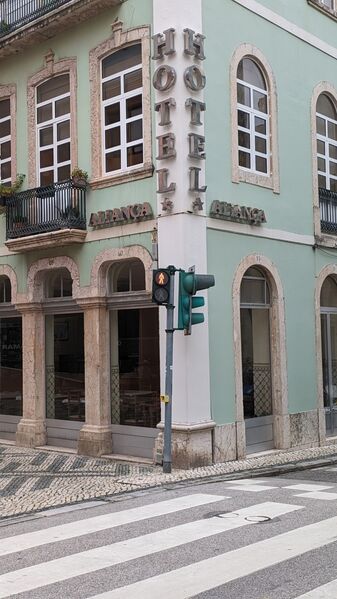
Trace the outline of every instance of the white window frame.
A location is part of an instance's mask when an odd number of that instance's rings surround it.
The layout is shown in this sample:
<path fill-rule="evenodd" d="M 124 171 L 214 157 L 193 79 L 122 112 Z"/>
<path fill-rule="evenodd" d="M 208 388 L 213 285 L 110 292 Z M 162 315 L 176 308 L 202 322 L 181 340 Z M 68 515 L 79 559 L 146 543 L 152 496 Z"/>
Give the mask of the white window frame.
<path fill-rule="evenodd" d="M 69 92 L 54 97 L 43 102 L 37 103 L 37 96 L 38 88 L 46 82 L 42 82 L 36 89 L 36 110 L 35 114 L 36 122 L 36 141 L 37 163 L 37 176 L 38 186 L 41 186 L 41 173 L 53 170 L 54 174 L 54 182 L 58 182 L 58 169 L 64 166 L 71 166 L 71 137 L 57 141 L 57 125 L 63 122 L 69 121 L 69 129 L 71 133 L 71 108 L 69 113 L 62 115 L 59 117 L 55 117 L 55 107 L 57 101 L 67 98 L 71 101 L 70 97 L 71 95 L 69 86 Z M 38 123 L 37 115 L 38 113 L 38 109 L 48 104 L 52 104 L 52 117 L 49 121 L 45 121 L 42 123 Z M 70 143 L 70 158 L 69 160 L 58 163 L 57 158 L 57 147 L 66 143 Z M 54 159 L 53 166 L 43 167 L 40 166 L 40 152 L 50 149 L 53 149 L 53 155 Z M 53 143 L 45 146 L 40 146 L 40 131 L 53 126 Z"/>
<path fill-rule="evenodd" d="M 317 168 L 317 174 L 325 177 L 326 181 L 326 189 L 330 190 L 330 179 L 337 181 L 337 174 L 333 176 L 330 172 L 330 162 L 336 163 L 336 170 L 337 168 L 337 159 L 331 158 L 329 155 L 329 145 L 333 145 L 336 149 L 337 153 L 337 140 L 328 137 L 328 124 L 331 123 L 337 127 L 337 120 L 332 119 L 321 113 L 316 112 L 316 119 L 320 118 L 324 120 L 325 124 L 326 135 L 319 134 L 316 125 L 317 137 L 317 141 L 320 141 L 324 143 L 325 149 L 324 154 L 318 152 L 316 142 Z M 318 165 L 318 158 L 321 158 L 325 160 L 325 164 L 326 166 L 325 171 L 319 170 Z"/>
<path fill-rule="evenodd" d="M 103 176 L 107 177 L 140 168 L 144 166 L 144 100 L 143 85 L 129 92 L 124 93 L 124 76 L 137 70 L 141 70 L 143 79 L 143 67 L 142 62 L 130 68 L 118 72 L 110 76 L 103 78 L 103 61 L 108 55 L 101 60 L 100 70 L 101 74 L 101 91 L 103 88 L 103 84 L 114 79 L 120 78 L 121 93 L 118 95 L 101 102 L 101 114 L 102 132 L 101 149 L 103 160 Z M 134 117 L 126 118 L 126 103 L 129 98 L 139 96 L 140 94 L 142 98 L 142 112 L 138 115 Z M 143 161 L 131 166 L 127 166 L 127 151 L 129 147 L 142 145 L 143 151 Z M 120 109 L 120 121 L 116 122 L 111 125 L 105 125 L 105 107 L 119 103 Z M 142 120 L 142 137 L 135 141 L 127 142 L 127 125 L 138 120 Z M 105 144 L 105 132 L 116 127 L 120 127 L 120 145 L 112 148 L 106 149 Z M 111 171 L 106 171 L 106 155 L 119 150 L 121 157 L 121 168 L 117 170 Z"/>
<path fill-rule="evenodd" d="M 10 134 L 6 136 L 0 138 L 0 145 L 4 143 L 10 142 L 11 148 L 10 154 L 9 158 L 2 159 L 0 153 L 0 183 L 6 183 L 11 184 L 13 174 L 12 171 L 13 165 L 11 164 L 11 177 L 3 179 L 1 179 L 1 169 L 2 165 L 7 163 L 12 163 L 12 129 L 11 106 L 10 106 L 9 115 L 0 119 L 0 124 L 7 121 L 10 121 Z M 0 98 L 0 102 L 8 99 L 10 105 L 10 98 Z"/>
<path fill-rule="evenodd" d="M 240 79 L 237 76 L 237 83 L 249 89 L 250 103 L 250 107 L 241 103 L 237 102 L 237 115 L 239 111 L 241 111 L 249 115 L 250 125 L 249 130 L 237 124 L 237 130 L 249 134 L 250 140 L 250 149 L 239 145 L 239 139 L 238 142 L 238 160 L 239 168 L 243 170 L 248 171 L 263 177 L 270 177 L 271 152 L 270 149 L 270 131 L 269 120 L 270 116 L 269 105 L 269 98 L 268 89 L 260 88 Z M 267 113 L 261 112 L 254 108 L 253 99 L 254 91 L 255 91 L 266 96 L 267 108 Z M 251 164 L 250 168 L 239 165 L 239 152 L 242 151 L 250 155 Z M 255 150 L 255 137 L 256 137 L 266 140 L 266 154 L 262 153 Z M 266 134 L 262 134 L 255 131 L 255 118 L 259 118 L 265 121 L 266 125 Z M 256 158 L 259 157 L 266 159 L 267 163 L 267 172 L 260 171 L 256 169 Z"/>

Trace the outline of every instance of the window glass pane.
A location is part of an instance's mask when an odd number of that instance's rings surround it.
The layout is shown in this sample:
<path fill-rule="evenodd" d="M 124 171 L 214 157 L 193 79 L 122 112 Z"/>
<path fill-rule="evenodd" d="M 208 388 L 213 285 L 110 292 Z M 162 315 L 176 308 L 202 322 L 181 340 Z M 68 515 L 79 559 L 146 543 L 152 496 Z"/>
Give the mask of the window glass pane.
<path fill-rule="evenodd" d="M 250 89 L 240 84 L 237 84 L 237 100 L 239 104 L 242 104 L 247 106 L 251 106 L 250 91 Z"/>
<path fill-rule="evenodd" d="M 59 141 L 70 138 L 70 122 L 69 120 L 58 124 L 57 127 L 57 140 Z"/>
<path fill-rule="evenodd" d="M 330 191 L 337 192 L 337 180 L 335 179 L 330 179 L 329 182 Z"/>
<path fill-rule="evenodd" d="M 264 113 L 267 113 L 267 97 L 266 95 L 261 93 L 254 90 L 253 93 L 253 105 L 254 109 Z"/>
<path fill-rule="evenodd" d="M 59 168 L 58 169 L 58 181 L 64 181 L 70 179 L 70 165 L 66 165 Z"/>
<path fill-rule="evenodd" d="M 121 87 L 120 78 L 116 78 L 112 80 L 104 83 L 103 82 L 102 91 L 103 101 L 121 94 Z"/>
<path fill-rule="evenodd" d="M 120 137 L 120 127 L 116 127 L 105 131 L 105 139 L 106 149 L 111 148 L 117 146 L 119 146 L 121 142 Z"/>
<path fill-rule="evenodd" d="M 50 166 L 54 165 L 53 164 L 53 150 L 52 148 L 50 149 L 41 151 L 40 154 L 40 167 L 42 168 Z"/>
<path fill-rule="evenodd" d="M 266 154 L 267 150 L 267 146 L 266 139 L 258 137 L 255 137 L 255 149 L 258 153 L 259 152 Z"/>
<path fill-rule="evenodd" d="M 127 124 L 127 142 L 130 142 L 138 140 L 143 138 L 142 137 L 143 133 L 142 120 L 138 120 Z"/>
<path fill-rule="evenodd" d="M 320 155 L 321 154 L 325 155 L 325 143 L 323 141 L 319 140 L 317 140 L 317 151 Z"/>
<path fill-rule="evenodd" d="M 118 272 L 117 285 L 117 292 L 127 292 L 131 290 L 130 287 L 130 263 L 126 263 L 121 269 L 119 273 Z"/>
<path fill-rule="evenodd" d="M 329 148 L 329 154 L 330 158 L 332 158 L 337 159 L 337 146 L 331 145 L 330 143 Z M 320 153 L 322 153 L 321 151 Z M 324 147 L 324 144 L 323 145 Z"/>
<path fill-rule="evenodd" d="M 135 264 L 131 264 L 131 274 L 132 290 L 135 291 L 144 290 L 145 288 L 145 271 L 143 265 L 140 263 L 133 263 Z"/>
<path fill-rule="evenodd" d="M 318 175 L 318 184 L 319 188 L 326 189 L 326 178 L 322 175 Z"/>
<path fill-rule="evenodd" d="M 0 377 L 0 413 L 12 416 L 22 416 L 22 317 L 16 317 L 14 318 L 2 318 L 0 321 L 0 340 L 1 354 Z"/>
<path fill-rule="evenodd" d="M 334 176 L 337 176 L 337 163 L 335 162 L 330 162 L 329 169 L 330 167 L 330 174 Z"/>
<path fill-rule="evenodd" d="M 263 74 L 260 69 L 254 61 L 248 58 L 243 58 L 238 65 L 237 78 L 262 89 L 267 89 Z"/>
<path fill-rule="evenodd" d="M 124 78 L 124 93 L 129 92 L 135 89 L 142 87 L 142 69 L 138 69 L 138 70 L 132 72 L 125 75 Z"/>
<path fill-rule="evenodd" d="M 0 145 L 0 158 L 3 159 L 9 158 L 11 154 L 11 144 L 10 142 L 6 142 Z"/>
<path fill-rule="evenodd" d="M 0 303 L 7 303 L 11 302 L 11 284 L 9 278 L 6 276 L 1 276 L 0 279 Z"/>
<path fill-rule="evenodd" d="M 333 103 L 332 102 L 329 97 L 325 94 L 321 94 L 318 99 L 317 104 L 317 112 L 326 116 L 334 120 L 337 120 L 337 113 Z"/>
<path fill-rule="evenodd" d="M 52 119 L 52 104 L 48 104 L 44 106 L 37 109 L 37 122 L 40 123 L 48 121 Z"/>
<path fill-rule="evenodd" d="M 257 156 L 256 159 L 256 170 L 260 172 L 267 173 L 267 160 L 264 158 Z"/>
<path fill-rule="evenodd" d="M 5 137 L 9 135 L 10 135 L 11 129 L 11 124 L 10 120 L 8 120 L 1 123 L 0 124 L 0 137 Z"/>
<path fill-rule="evenodd" d="M 238 131 L 238 142 L 239 146 L 243 147 L 250 148 L 250 134 L 240 131 Z"/>
<path fill-rule="evenodd" d="M 57 101 L 55 104 L 55 116 L 58 117 L 70 113 L 70 97 L 67 97 Z"/>
<path fill-rule="evenodd" d="M 317 167 L 319 171 L 321 171 L 325 172 L 326 168 L 325 161 L 323 158 L 318 157 L 317 162 Z"/>
<path fill-rule="evenodd" d="M 333 276 L 328 276 L 322 285 L 320 305 L 324 307 L 337 307 L 337 286 L 336 281 Z"/>
<path fill-rule="evenodd" d="M 126 118 L 130 118 L 142 114 L 142 98 L 141 94 L 131 98 L 126 101 Z"/>
<path fill-rule="evenodd" d="M 326 134 L 326 121 L 320 117 L 317 117 L 316 120 L 317 134 L 325 136 Z"/>
<path fill-rule="evenodd" d="M 0 119 L 10 116 L 10 99 L 0 100 Z"/>
<path fill-rule="evenodd" d="M 256 117 L 255 118 L 255 131 L 261 134 L 262 134 L 266 135 L 266 120 L 262 118 Z"/>
<path fill-rule="evenodd" d="M 247 113 L 240 110 L 238 112 L 238 125 L 247 129 L 251 128 L 250 127 L 250 115 Z"/>
<path fill-rule="evenodd" d="M 105 110 L 105 124 L 108 125 L 115 123 L 120 121 L 120 105 L 121 104 L 117 103 L 106 107 Z"/>
<path fill-rule="evenodd" d="M 240 298 L 241 304 L 250 304 L 265 305 L 266 301 L 266 295 L 265 297 L 266 289 L 266 284 L 264 279 L 247 279 L 244 277 L 241 284 L 241 291 Z"/>
<path fill-rule="evenodd" d="M 60 76 L 54 77 L 37 87 L 37 103 L 41 103 L 69 92 L 70 91 L 69 74 L 65 74 Z"/>
<path fill-rule="evenodd" d="M 120 151 L 116 151 L 114 152 L 108 153 L 106 156 L 106 172 L 110 172 L 118 170 L 121 168 L 121 155 Z"/>
<path fill-rule="evenodd" d="M 11 161 L 4 163 L 1 166 L 1 178 L 2 180 L 11 178 Z"/>
<path fill-rule="evenodd" d="M 136 44 L 130 47 L 115 52 L 102 60 L 102 78 L 108 77 L 121 71 L 128 69 L 141 63 L 141 44 Z"/>
<path fill-rule="evenodd" d="M 128 148 L 127 151 L 127 166 L 133 166 L 137 164 L 141 164 L 143 161 L 143 145 L 141 144 L 139 145 L 133 146 Z"/>
<path fill-rule="evenodd" d="M 329 122 L 328 123 L 328 136 L 330 139 L 337 140 L 337 125 L 333 123 Z"/>
<path fill-rule="evenodd" d="M 239 151 L 239 166 L 245 167 L 246 168 L 250 168 L 251 166 L 250 154 L 247 153 L 242 151 Z"/>
<path fill-rule="evenodd" d="M 40 146 L 52 145 L 53 143 L 53 127 L 49 127 L 40 130 Z"/>
<path fill-rule="evenodd" d="M 66 144 L 59 145 L 57 148 L 57 162 L 60 163 L 65 162 L 70 160 L 70 143 L 64 143 Z"/>
<path fill-rule="evenodd" d="M 54 174 L 53 170 L 49 170 L 51 171 L 47 171 L 40 173 L 40 184 L 41 186 L 45 186 L 52 185 L 54 182 Z"/>

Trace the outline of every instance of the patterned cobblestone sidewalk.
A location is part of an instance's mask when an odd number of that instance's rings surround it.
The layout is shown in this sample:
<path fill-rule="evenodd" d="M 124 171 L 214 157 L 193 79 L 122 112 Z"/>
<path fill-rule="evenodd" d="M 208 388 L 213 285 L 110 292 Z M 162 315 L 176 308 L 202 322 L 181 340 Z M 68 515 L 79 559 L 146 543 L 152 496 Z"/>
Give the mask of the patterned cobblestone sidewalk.
<path fill-rule="evenodd" d="M 329 459 L 337 461 L 337 444 L 303 450 L 277 451 L 250 457 L 244 460 L 223 463 L 191 470 L 175 470 L 170 474 L 163 474 L 160 467 L 155 466 L 113 461 L 108 459 L 96 459 L 63 453 L 29 449 L 5 445 L 0 445 L 0 519 L 81 501 L 102 498 L 138 489 L 142 489 L 177 482 L 241 472 L 255 471 L 259 469 L 288 464 L 295 464 L 304 460 Z"/>

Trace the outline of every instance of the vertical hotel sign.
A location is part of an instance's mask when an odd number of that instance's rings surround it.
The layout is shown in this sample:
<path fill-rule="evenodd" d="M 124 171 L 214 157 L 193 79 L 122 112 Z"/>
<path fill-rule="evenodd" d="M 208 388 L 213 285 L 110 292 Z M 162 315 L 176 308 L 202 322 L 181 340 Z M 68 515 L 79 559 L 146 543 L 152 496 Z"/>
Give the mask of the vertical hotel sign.
<path fill-rule="evenodd" d="M 155 110 L 158 114 L 158 128 L 165 127 L 165 133 L 157 136 L 157 161 L 161 164 L 157 171 L 157 193 L 161 195 L 163 210 L 170 212 L 173 208 L 172 196 L 176 190 L 181 194 L 189 192 L 192 199 L 192 207 L 194 211 L 202 210 L 203 206 L 201 196 L 206 190 L 206 186 L 201 184 L 201 176 L 204 172 L 205 148 L 205 137 L 198 132 L 198 128 L 203 127 L 202 116 L 206 108 L 205 102 L 201 101 L 203 91 L 206 85 L 206 78 L 201 68 L 201 64 L 205 59 L 204 46 L 205 36 L 186 27 L 182 32 L 184 57 L 190 60 L 189 66 L 185 64 L 181 72 L 172 66 L 170 57 L 176 54 L 175 43 L 176 32 L 174 28 L 170 28 L 153 36 L 153 49 L 152 60 L 162 63 L 155 70 L 153 78 L 153 86 L 159 92 L 162 99 L 155 104 Z M 179 156 L 176 140 L 176 132 L 173 127 L 171 118 L 172 111 L 189 111 L 189 129 L 186 133 L 186 154 Z M 169 165 L 172 158 L 183 162 L 187 154 L 189 164 L 186 168 L 186 188 L 178 190 L 176 182 L 172 180 Z M 185 104 L 178 105 L 173 93 L 179 78 L 182 78 L 186 92 Z M 183 151 L 180 143 L 179 152 Z"/>

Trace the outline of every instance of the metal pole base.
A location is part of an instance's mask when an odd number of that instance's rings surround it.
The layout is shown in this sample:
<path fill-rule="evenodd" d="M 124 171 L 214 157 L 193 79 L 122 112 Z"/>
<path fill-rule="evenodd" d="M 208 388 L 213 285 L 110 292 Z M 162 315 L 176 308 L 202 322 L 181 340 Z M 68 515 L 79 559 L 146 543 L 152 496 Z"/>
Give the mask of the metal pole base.
<path fill-rule="evenodd" d="M 163 473 L 171 473 L 172 467 L 172 466 L 171 462 L 163 462 Z"/>

